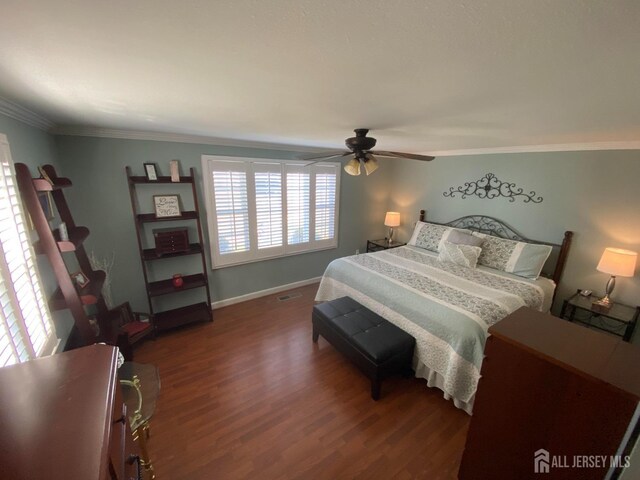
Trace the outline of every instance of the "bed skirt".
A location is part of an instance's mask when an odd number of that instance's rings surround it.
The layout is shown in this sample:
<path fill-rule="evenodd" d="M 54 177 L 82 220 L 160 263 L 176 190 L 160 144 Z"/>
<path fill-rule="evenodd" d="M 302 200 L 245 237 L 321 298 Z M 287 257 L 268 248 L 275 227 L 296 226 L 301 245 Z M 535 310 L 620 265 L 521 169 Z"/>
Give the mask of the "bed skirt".
<path fill-rule="evenodd" d="M 475 393 L 468 402 L 464 402 L 451 396 L 444 391 L 444 378 L 435 371 L 428 367 L 417 358 L 417 356 L 414 356 L 413 361 L 413 367 L 416 377 L 426 379 L 428 386 L 437 388 L 443 392 L 443 395 L 446 400 L 451 400 L 456 407 L 464 411 L 471 416 L 475 397 Z"/>

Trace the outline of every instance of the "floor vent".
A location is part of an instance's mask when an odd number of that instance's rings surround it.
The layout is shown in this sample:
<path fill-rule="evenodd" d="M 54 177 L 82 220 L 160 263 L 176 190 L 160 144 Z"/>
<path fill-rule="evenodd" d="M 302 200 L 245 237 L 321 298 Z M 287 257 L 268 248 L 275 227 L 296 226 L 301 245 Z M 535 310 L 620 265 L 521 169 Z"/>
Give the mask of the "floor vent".
<path fill-rule="evenodd" d="M 287 294 L 280 296 L 277 297 L 278 301 L 282 302 L 291 300 L 302 296 L 303 295 L 299 292 L 292 292 L 294 293 Z"/>

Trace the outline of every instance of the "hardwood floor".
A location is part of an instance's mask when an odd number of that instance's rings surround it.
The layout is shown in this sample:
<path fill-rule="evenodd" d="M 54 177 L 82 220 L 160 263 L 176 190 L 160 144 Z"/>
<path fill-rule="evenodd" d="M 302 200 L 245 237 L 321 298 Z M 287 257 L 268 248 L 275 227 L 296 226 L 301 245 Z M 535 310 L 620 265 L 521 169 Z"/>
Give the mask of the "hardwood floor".
<path fill-rule="evenodd" d="M 443 399 L 440 391 L 427 388 L 426 381 L 413 378 L 392 378 L 383 382 L 382 397 L 377 403 L 371 399 L 369 381 L 321 337 L 317 346 L 311 339 L 311 312 L 317 284 L 291 291 L 303 295 L 280 303 L 275 295 L 216 310 L 214 323 L 189 327 L 162 335 L 155 341 L 146 341 L 135 353 L 136 362 L 156 364 L 160 371 L 162 388 L 155 415 L 151 421 L 150 453 L 159 479 L 275 479 L 282 478 L 319 479 L 456 478 L 470 417 Z"/>

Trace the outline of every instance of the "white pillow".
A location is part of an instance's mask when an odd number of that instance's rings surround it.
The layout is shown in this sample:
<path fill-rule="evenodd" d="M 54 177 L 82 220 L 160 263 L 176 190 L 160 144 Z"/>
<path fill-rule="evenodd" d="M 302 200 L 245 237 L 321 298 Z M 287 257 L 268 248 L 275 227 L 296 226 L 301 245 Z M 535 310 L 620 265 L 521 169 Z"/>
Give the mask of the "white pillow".
<path fill-rule="evenodd" d="M 456 244 L 446 241 L 444 241 L 439 253 L 439 260 L 453 263 L 470 268 L 476 268 L 477 262 L 482 250 L 480 247 L 461 244 Z"/>
<path fill-rule="evenodd" d="M 449 234 L 445 239 L 445 240 L 455 244 L 469 245 L 471 246 L 482 247 L 484 240 L 479 237 L 474 235 L 470 232 L 454 229 Z"/>
<path fill-rule="evenodd" d="M 422 248 L 430 251 L 437 252 L 444 235 L 448 233 L 451 229 L 451 227 L 429 223 L 423 222 L 417 222 L 414 232 L 408 244 L 414 246 Z"/>
<path fill-rule="evenodd" d="M 449 226 L 417 221 L 414 231 L 408 245 L 419 247 L 430 251 L 437 252 L 443 248 L 442 245 L 444 241 L 447 241 L 450 235 L 458 232 L 462 234 L 466 233 L 470 234 L 471 232 L 455 228 Z"/>
<path fill-rule="evenodd" d="M 482 247 L 482 253 L 479 259 L 479 264 L 485 266 L 517 275 L 526 278 L 533 279 L 537 279 L 540 274 L 542 269 L 552 250 L 552 246 L 537 244 L 533 244 L 495 237 L 474 232 L 475 235 L 484 239 Z"/>

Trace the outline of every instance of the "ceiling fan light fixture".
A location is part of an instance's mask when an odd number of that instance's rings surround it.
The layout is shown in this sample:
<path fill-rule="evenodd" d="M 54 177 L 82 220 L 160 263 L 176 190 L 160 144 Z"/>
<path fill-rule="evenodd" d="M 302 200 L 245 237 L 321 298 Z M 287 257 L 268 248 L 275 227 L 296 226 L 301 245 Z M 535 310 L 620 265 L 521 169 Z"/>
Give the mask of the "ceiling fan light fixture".
<path fill-rule="evenodd" d="M 377 159 L 371 154 L 367 154 L 366 160 L 364 162 L 364 168 L 367 176 L 371 174 L 376 171 L 379 167 Z"/>
<path fill-rule="evenodd" d="M 360 163 L 359 159 L 355 158 L 353 158 L 345 165 L 344 170 L 347 174 L 354 176 L 356 176 L 360 175 Z"/>
<path fill-rule="evenodd" d="M 377 142 L 375 138 L 367 136 L 369 132 L 367 128 L 354 129 L 356 136 L 345 139 L 345 145 L 349 151 L 333 152 L 322 154 L 314 154 L 313 156 L 301 158 L 302 160 L 311 161 L 304 166 L 309 166 L 327 159 L 336 157 L 347 158 L 352 157 L 344 167 L 344 171 L 348 174 L 353 176 L 357 176 L 361 174 L 360 162 L 362 162 L 366 176 L 370 175 L 378 169 L 379 165 L 376 157 L 382 157 L 407 159 L 425 161 L 429 161 L 435 159 L 432 156 L 383 150 L 372 150 L 376 145 Z"/>

